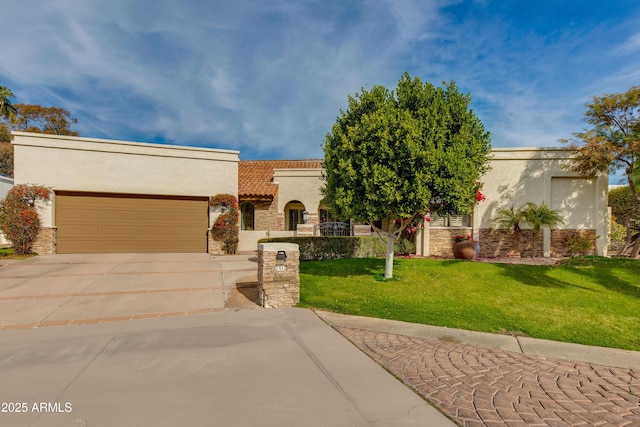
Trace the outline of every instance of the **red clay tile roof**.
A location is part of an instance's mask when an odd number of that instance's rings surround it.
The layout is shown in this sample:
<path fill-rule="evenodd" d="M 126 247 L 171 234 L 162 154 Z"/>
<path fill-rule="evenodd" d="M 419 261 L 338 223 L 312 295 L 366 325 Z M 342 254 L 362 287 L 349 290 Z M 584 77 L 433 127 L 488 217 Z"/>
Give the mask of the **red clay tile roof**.
<path fill-rule="evenodd" d="M 256 160 L 254 161 L 240 161 L 238 173 L 238 192 L 239 196 L 244 198 L 253 197 L 273 199 L 278 190 L 278 186 L 272 183 L 273 173 L 274 169 L 309 169 L 322 168 L 322 160 Z"/>

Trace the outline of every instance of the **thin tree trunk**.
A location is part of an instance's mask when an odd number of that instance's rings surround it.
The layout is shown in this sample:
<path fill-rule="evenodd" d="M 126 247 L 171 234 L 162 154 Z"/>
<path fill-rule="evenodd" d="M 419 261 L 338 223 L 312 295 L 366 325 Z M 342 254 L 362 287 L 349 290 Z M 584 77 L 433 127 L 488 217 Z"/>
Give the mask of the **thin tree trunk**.
<path fill-rule="evenodd" d="M 392 234 L 388 232 L 386 246 L 387 250 L 385 264 L 385 269 L 384 278 L 389 279 L 393 277 L 393 268 L 394 246 L 394 239 Z"/>
<path fill-rule="evenodd" d="M 515 230 L 514 233 L 514 237 L 516 245 L 516 247 L 521 258 L 523 257 L 524 250 L 522 242 L 521 234 L 520 230 Z"/>

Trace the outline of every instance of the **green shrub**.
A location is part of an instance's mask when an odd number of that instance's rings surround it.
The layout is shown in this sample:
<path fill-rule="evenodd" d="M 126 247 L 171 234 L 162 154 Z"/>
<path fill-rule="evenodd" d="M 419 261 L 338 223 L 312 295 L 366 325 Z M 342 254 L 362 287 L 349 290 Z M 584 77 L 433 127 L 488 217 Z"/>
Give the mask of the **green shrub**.
<path fill-rule="evenodd" d="M 626 238 L 626 228 L 625 226 L 620 224 L 615 221 L 612 221 L 611 224 L 610 235 L 610 239 L 613 241 L 624 241 Z"/>
<path fill-rule="evenodd" d="M 50 194 L 50 189 L 37 185 L 22 185 L 15 185 L 0 203 L 0 227 L 6 238 L 12 242 L 15 253 L 21 255 L 30 253 L 34 242 L 40 229 L 40 219 L 34 204 L 36 200 L 45 201 L 49 200 Z"/>
<path fill-rule="evenodd" d="M 223 248 L 226 254 L 236 254 L 239 240 L 239 231 L 238 227 L 239 219 L 239 212 L 237 199 L 233 195 L 227 194 L 218 194 L 210 199 L 209 206 L 221 212 L 213 224 L 211 231 L 212 236 L 215 241 L 219 241 L 223 243 Z"/>
<path fill-rule="evenodd" d="M 593 246 L 592 241 L 588 238 L 577 233 L 570 236 L 566 238 L 565 244 L 569 252 L 572 257 L 580 255 L 587 255 L 593 250 Z"/>
<path fill-rule="evenodd" d="M 343 258 L 363 258 L 384 256 L 386 252 L 386 248 L 379 238 L 373 237 L 287 237 L 264 239 L 259 240 L 259 243 L 266 243 L 277 242 L 294 243 L 299 245 L 300 257 L 300 261 L 314 261 Z"/>
<path fill-rule="evenodd" d="M 415 253 L 416 246 L 414 242 L 408 239 L 401 239 L 400 242 L 395 245 L 395 254 L 398 255 L 410 255 Z"/>

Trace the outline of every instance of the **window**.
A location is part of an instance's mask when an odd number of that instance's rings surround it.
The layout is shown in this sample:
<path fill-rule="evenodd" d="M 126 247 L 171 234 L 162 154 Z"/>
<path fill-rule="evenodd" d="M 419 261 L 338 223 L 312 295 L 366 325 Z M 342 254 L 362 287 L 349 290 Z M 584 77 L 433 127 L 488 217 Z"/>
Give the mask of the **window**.
<path fill-rule="evenodd" d="M 247 202 L 241 203 L 241 230 L 254 230 L 255 207 L 254 207 L 253 203 Z"/>
<path fill-rule="evenodd" d="M 324 207 L 320 207 L 319 211 L 320 217 L 320 223 L 335 222 L 339 222 L 336 218 L 332 216 L 331 212 L 328 208 Z"/>
<path fill-rule="evenodd" d="M 289 214 L 288 218 L 289 228 L 290 231 L 295 231 L 297 228 L 297 224 L 303 224 L 303 209 L 289 209 Z"/>
<path fill-rule="evenodd" d="M 467 214 L 463 215 L 447 215 L 441 216 L 434 214 L 431 215 L 430 227 L 471 227 L 471 216 Z"/>

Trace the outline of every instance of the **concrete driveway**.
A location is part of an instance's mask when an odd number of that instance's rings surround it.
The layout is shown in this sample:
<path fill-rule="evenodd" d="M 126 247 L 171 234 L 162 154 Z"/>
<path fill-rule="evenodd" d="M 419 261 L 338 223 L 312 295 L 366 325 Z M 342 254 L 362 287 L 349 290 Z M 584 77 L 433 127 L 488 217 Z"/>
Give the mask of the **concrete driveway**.
<path fill-rule="evenodd" d="M 257 276 L 257 265 L 255 257 L 241 256 L 213 257 L 207 254 L 100 254 L 96 255 L 59 255 L 36 257 L 3 265 L 0 269 L 0 329 L 28 328 L 74 324 L 86 324 L 110 321 L 187 315 L 241 308 L 256 308 L 254 286 Z"/>
<path fill-rule="evenodd" d="M 204 254 L 117 254 L 109 255 L 61 255 L 33 258 L 0 267 L 0 401 L 0 425 L 25 426 L 217 426 L 355 426 L 454 425 L 451 421 L 386 372 L 313 313 L 303 309 L 260 309 L 252 300 L 257 271 L 256 262 L 249 256 L 214 257 Z"/>

